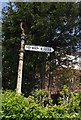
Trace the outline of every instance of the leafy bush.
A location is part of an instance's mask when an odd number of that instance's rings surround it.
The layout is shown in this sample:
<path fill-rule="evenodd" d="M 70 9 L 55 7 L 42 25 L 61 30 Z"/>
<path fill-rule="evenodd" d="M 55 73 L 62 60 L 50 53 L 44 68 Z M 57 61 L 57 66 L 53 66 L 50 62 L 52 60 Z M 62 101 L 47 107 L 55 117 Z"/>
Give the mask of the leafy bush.
<path fill-rule="evenodd" d="M 39 89 L 41 90 L 36 89 L 32 95 L 33 96 L 35 101 L 37 104 L 42 104 L 40 105 L 44 106 L 44 102 L 46 102 L 46 104 L 52 104 L 52 100 L 50 99 L 48 99 L 48 91 L 44 89 Z"/>
<path fill-rule="evenodd" d="M 73 95 L 72 96 L 69 101 L 68 106 L 68 113 L 74 113 L 74 115 L 77 115 L 80 119 L 81 117 L 81 92 L 80 92 L 78 93 L 77 93 Z"/>
<path fill-rule="evenodd" d="M 66 120 L 70 119 L 71 120 L 71 119 L 76 120 L 80 120 L 80 105 L 79 107 L 80 103 L 80 96 L 79 98 L 80 94 L 78 93 L 77 93 L 74 95 L 72 97 L 69 101 L 70 102 L 66 104 L 56 105 L 49 105 L 45 107 L 42 105 L 36 102 L 35 98 L 33 97 L 37 97 L 33 95 L 28 97 L 29 98 L 26 98 L 22 95 L 17 95 L 16 92 L 8 90 L 7 91 L 3 91 L 2 94 L 2 112 L 1 110 L 2 116 L 2 120 L 56 120 L 58 117 L 58 120 L 62 120 L 62 119 Z M 35 94 L 36 96 L 36 91 Z M 76 112 L 75 110 L 76 107 Z"/>

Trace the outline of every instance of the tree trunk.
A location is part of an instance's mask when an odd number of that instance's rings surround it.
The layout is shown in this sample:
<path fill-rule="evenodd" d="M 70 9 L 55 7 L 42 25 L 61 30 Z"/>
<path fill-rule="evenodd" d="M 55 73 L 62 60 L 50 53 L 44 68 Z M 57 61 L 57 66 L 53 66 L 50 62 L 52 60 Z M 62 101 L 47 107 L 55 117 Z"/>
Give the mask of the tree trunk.
<path fill-rule="evenodd" d="M 41 89 L 45 89 L 45 74 L 46 66 L 46 62 L 45 57 L 47 57 L 43 54 L 44 57 L 43 58 L 44 62 L 43 60 L 43 63 L 40 67 L 40 72 L 41 84 Z"/>

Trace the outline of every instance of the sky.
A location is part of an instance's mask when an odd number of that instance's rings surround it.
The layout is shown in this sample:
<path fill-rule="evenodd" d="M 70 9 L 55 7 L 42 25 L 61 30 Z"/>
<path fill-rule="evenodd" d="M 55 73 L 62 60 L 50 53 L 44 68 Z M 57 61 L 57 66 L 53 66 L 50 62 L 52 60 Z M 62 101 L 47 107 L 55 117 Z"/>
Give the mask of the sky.
<path fill-rule="evenodd" d="M 2 7 L 2 3 L 0 1 L 0 16 L 1 18 L 1 13 Z"/>
<path fill-rule="evenodd" d="M 3 7 L 5 7 L 9 1 L 10 0 L 3 0 L 3 2 L 1 2 L 2 0 L 0 2 L 0 23 L 1 21 L 2 14 L 1 14 Z"/>
<path fill-rule="evenodd" d="M 7 0 L 3 0 L 3 2 L 0 2 L 0 17 L 1 19 L 1 14 L 2 8 L 6 6 L 6 3 L 9 1 Z M 7 2 L 4 2 L 5 1 Z"/>
<path fill-rule="evenodd" d="M 1 20 L 1 15 L 2 7 L 2 3 L 0 1 L 0 22 Z"/>

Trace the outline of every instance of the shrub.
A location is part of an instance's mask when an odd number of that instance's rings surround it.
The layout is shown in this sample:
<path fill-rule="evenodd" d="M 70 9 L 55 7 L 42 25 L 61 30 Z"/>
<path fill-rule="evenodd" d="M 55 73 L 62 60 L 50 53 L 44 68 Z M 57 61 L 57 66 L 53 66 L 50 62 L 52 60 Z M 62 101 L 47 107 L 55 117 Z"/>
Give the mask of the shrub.
<path fill-rule="evenodd" d="M 14 91 L 6 90 L 8 91 L 3 91 L 2 94 L 2 112 L 1 110 L 2 116 L 2 120 L 58 120 L 56 119 L 60 120 L 64 119 L 65 120 L 71 119 L 76 120 L 80 120 L 80 110 L 81 112 L 80 107 L 80 95 L 81 94 L 77 93 L 74 95 L 72 97 L 69 101 L 70 102 L 66 104 L 56 105 L 50 105 L 45 107 L 35 100 L 34 96 L 30 96 L 27 98 L 26 98 L 22 95 L 17 95 L 15 91 Z M 75 110 L 76 107 L 76 112 Z M 35 94 L 36 96 L 36 93 Z"/>

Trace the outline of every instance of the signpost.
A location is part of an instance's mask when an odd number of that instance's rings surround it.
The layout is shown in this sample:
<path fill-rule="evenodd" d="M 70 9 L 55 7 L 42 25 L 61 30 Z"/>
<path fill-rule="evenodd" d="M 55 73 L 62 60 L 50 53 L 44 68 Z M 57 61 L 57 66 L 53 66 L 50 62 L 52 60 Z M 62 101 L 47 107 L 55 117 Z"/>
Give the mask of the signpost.
<path fill-rule="evenodd" d="M 29 50 L 29 51 L 46 52 L 46 53 L 52 53 L 54 50 L 52 47 L 45 47 L 45 46 L 25 45 L 25 32 L 24 33 L 23 22 L 20 23 L 20 27 L 22 31 L 22 34 L 21 34 L 21 47 L 20 47 L 20 54 L 19 54 L 19 66 L 18 66 L 17 87 L 16 87 L 16 91 L 18 94 L 21 94 L 21 85 L 22 85 L 23 56 L 24 57 L 24 48 L 25 50 Z M 25 46 L 24 45 L 25 45 Z"/>
<path fill-rule="evenodd" d="M 42 52 L 51 53 L 55 50 L 51 47 L 39 46 L 33 45 L 25 45 L 25 50 L 33 51 Z"/>

